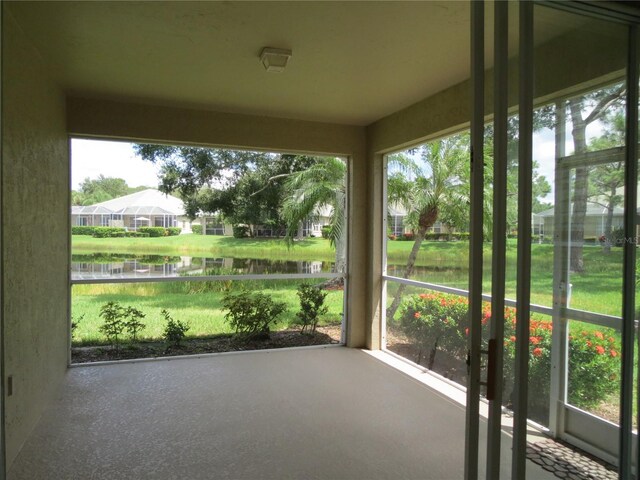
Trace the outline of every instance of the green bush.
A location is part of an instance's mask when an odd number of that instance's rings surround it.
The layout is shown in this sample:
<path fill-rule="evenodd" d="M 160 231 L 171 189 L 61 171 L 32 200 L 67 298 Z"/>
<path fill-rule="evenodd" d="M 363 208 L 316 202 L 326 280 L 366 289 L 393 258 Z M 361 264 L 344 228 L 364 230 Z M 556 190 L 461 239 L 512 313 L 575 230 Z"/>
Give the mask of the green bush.
<path fill-rule="evenodd" d="M 321 227 L 321 232 L 322 238 L 327 239 L 330 237 L 331 233 L 331 226 L 329 225 L 325 225 Z"/>
<path fill-rule="evenodd" d="M 618 229 L 613 229 L 610 235 L 610 239 L 611 245 L 618 246 L 623 246 L 625 241 L 625 235 L 623 227 Z"/>
<path fill-rule="evenodd" d="M 143 312 L 136 308 L 129 306 L 122 312 L 124 319 L 124 326 L 127 331 L 130 335 L 133 342 L 137 342 L 137 334 L 142 330 L 146 328 L 146 326 L 141 320 L 146 316 Z"/>
<path fill-rule="evenodd" d="M 140 227 L 136 230 L 139 232 L 148 234 L 149 237 L 161 237 L 165 236 L 165 228 L 163 227 Z"/>
<path fill-rule="evenodd" d="M 181 342 L 186 335 L 186 332 L 190 329 L 189 325 L 178 320 L 174 320 L 166 309 L 162 309 L 161 313 L 165 319 L 166 323 L 163 335 L 164 339 L 173 346 L 179 347 Z"/>
<path fill-rule="evenodd" d="M 432 368 L 437 354 L 442 352 L 464 364 L 467 350 L 468 325 L 467 321 L 468 301 L 463 297 L 434 293 L 407 296 L 402 304 L 398 326 L 420 349 L 418 361 L 426 356 L 428 368 Z M 619 358 L 620 346 L 619 338 L 606 335 L 602 330 L 592 329 L 570 334 L 569 340 L 569 383 L 568 394 L 570 403 L 582 408 L 587 408 L 599 404 L 618 389 L 620 362 Z M 530 410 L 539 417 L 548 409 L 551 361 L 551 341 L 552 325 L 550 321 L 532 318 L 530 322 L 529 353 L 529 389 L 536 394 L 530 396 Z M 516 310 L 507 306 L 504 318 L 504 402 L 509 403 L 513 387 L 515 354 Z M 484 302 L 482 317 L 483 338 L 487 339 L 491 312 L 490 303 Z"/>
<path fill-rule="evenodd" d="M 76 331 L 80 323 L 84 320 L 85 314 L 82 314 L 77 317 L 72 316 L 71 319 L 71 336 L 72 340 L 76 338 L 75 337 Z"/>
<path fill-rule="evenodd" d="M 468 304 L 465 298 L 435 294 L 422 294 L 408 297 L 403 304 L 401 312 L 399 327 L 405 334 L 414 341 L 419 348 L 419 360 L 424 355 L 428 358 L 427 368 L 432 368 L 438 351 L 443 351 L 457 358 L 465 358 L 467 346 L 465 331 Z"/>
<path fill-rule="evenodd" d="M 90 236 L 94 234 L 95 228 L 96 227 L 90 226 L 72 226 L 72 235 L 85 235 Z"/>
<path fill-rule="evenodd" d="M 328 307 L 323 305 L 328 292 L 324 292 L 318 287 L 307 284 L 301 284 L 297 290 L 297 294 L 300 300 L 300 311 L 296 313 L 297 321 L 302 327 L 300 332 L 304 334 L 306 330 L 310 328 L 311 333 L 315 333 L 317 324 L 320 316 L 327 313 Z"/>
<path fill-rule="evenodd" d="M 124 236 L 127 237 L 141 237 L 139 238 L 145 237 L 149 238 L 149 234 L 148 233 L 144 233 L 137 231 L 127 231 Z"/>
<path fill-rule="evenodd" d="M 92 236 L 98 238 L 107 238 L 124 237 L 126 232 L 124 228 L 120 227 L 93 227 L 93 232 Z"/>
<path fill-rule="evenodd" d="M 175 236 L 180 235 L 182 229 L 178 227 L 169 227 L 167 228 L 166 229 L 166 236 Z"/>
<path fill-rule="evenodd" d="M 229 292 L 223 298 L 223 306 L 229 312 L 225 314 L 225 319 L 240 337 L 248 339 L 265 336 L 269 334 L 271 325 L 277 323 L 277 317 L 286 310 L 286 303 L 282 302 L 275 302 L 268 296 L 259 292 L 252 293 L 243 288 L 240 292 L 236 293 Z"/>
<path fill-rule="evenodd" d="M 125 328 L 124 315 L 124 309 L 118 302 L 108 302 L 101 307 L 99 316 L 103 318 L 104 323 L 98 328 L 117 349 L 119 348 L 120 340 L 119 336 L 122 334 Z"/>
<path fill-rule="evenodd" d="M 249 236 L 249 227 L 245 225 L 233 225 L 232 230 L 233 228 L 233 237 L 236 238 L 244 238 L 248 236 Z"/>
<path fill-rule="evenodd" d="M 133 342 L 137 341 L 137 334 L 147 326 L 141 321 L 146 315 L 138 309 L 130 306 L 123 307 L 117 302 L 108 302 L 101 307 L 100 311 L 100 315 L 104 320 L 103 324 L 99 329 L 115 347 L 119 349 L 120 337 L 123 333 L 126 330 Z M 72 322 L 72 332 L 74 328 L 74 324 Z M 79 320 L 83 319 L 80 316 Z"/>
<path fill-rule="evenodd" d="M 469 241 L 469 233 L 465 232 L 456 232 L 454 233 L 428 233 L 424 236 L 426 240 L 435 241 L 462 241 L 460 240 Z"/>
<path fill-rule="evenodd" d="M 191 229 L 194 234 L 202 234 L 202 225 L 192 225 Z"/>

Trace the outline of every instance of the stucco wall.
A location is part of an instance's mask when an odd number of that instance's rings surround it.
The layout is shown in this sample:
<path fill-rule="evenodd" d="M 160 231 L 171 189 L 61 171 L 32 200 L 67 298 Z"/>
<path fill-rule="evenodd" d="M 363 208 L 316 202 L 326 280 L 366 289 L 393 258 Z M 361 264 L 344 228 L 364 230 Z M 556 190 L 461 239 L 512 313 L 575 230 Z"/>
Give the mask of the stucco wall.
<path fill-rule="evenodd" d="M 13 376 L 13 394 L 5 399 L 6 444 L 7 466 L 11 463 L 57 389 L 66 371 L 68 350 L 68 214 L 69 179 L 68 144 L 65 128 L 65 108 L 63 95 L 48 78 L 40 58 L 30 45 L 5 8 L 3 12 L 3 28 L 2 115 L 3 129 L 2 228 L 4 232 L 3 259 L 5 374 Z"/>

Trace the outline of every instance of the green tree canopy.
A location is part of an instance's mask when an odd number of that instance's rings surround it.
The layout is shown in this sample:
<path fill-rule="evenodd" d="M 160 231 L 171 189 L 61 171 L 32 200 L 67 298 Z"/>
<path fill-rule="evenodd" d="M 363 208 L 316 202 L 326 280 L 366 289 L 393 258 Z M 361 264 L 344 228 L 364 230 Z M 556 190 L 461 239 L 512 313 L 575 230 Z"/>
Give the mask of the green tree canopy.
<path fill-rule="evenodd" d="M 137 187 L 129 187 L 124 179 L 121 178 L 107 177 L 101 174 L 96 179 L 86 178 L 80 183 L 79 190 L 72 192 L 72 205 L 91 205 L 119 197 L 145 189 L 150 187 L 141 186 Z"/>
<path fill-rule="evenodd" d="M 219 214 L 229 223 L 250 225 L 251 232 L 259 224 L 285 233 L 287 223 L 282 214 L 285 192 L 284 183 L 291 174 L 309 168 L 316 160 L 312 157 L 306 156 L 197 147 L 190 147 L 140 144 L 134 146 L 134 152 L 143 159 L 160 165 L 160 184 L 159 189 L 165 193 L 173 193 L 179 195 L 185 203 L 185 209 L 188 216 L 194 218 L 200 213 Z"/>

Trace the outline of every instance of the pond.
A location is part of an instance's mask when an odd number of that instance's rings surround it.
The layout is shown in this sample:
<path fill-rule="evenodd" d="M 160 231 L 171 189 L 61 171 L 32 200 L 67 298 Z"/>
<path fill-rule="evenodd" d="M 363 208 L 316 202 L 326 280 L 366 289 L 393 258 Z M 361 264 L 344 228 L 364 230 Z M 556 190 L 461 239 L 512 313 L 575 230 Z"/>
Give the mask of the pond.
<path fill-rule="evenodd" d="M 121 253 L 94 253 L 90 254 L 73 254 L 71 266 L 72 280 L 169 277 L 175 277 L 187 275 L 235 275 L 258 274 L 308 274 L 329 273 L 333 271 L 334 262 L 326 261 L 257 259 L 248 258 L 148 255 Z M 414 270 L 413 279 L 460 287 L 467 284 L 467 269 L 443 265 L 426 267 L 416 266 Z M 407 264 L 388 264 L 388 275 L 402 276 Z"/>
<path fill-rule="evenodd" d="M 124 254 L 113 253 L 95 253 L 91 254 L 72 254 L 71 270 L 72 280 L 132 278 L 173 277 L 188 275 L 227 275 L 328 273 L 333 271 L 334 262 L 301 260 L 297 261 L 272 260 L 266 259 L 177 256 Z"/>

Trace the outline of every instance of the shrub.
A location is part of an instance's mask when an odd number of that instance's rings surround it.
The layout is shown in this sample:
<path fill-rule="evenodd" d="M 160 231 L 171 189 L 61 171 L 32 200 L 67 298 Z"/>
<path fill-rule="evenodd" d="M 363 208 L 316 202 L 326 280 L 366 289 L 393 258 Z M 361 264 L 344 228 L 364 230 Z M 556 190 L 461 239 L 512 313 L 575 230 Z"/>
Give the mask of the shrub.
<path fill-rule="evenodd" d="M 130 306 L 125 309 L 123 313 L 123 317 L 125 318 L 124 323 L 125 328 L 130 335 L 132 340 L 135 342 L 137 339 L 137 334 L 142 330 L 146 328 L 146 325 L 140 321 L 147 316 L 139 310 Z"/>
<path fill-rule="evenodd" d="M 300 311 L 296 314 L 298 323 L 302 325 L 301 334 L 310 327 L 311 333 L 315 333 L 316 327 L 320 316 L 328 312 L 328 306 L 323 306 L 327 293 L 323 291 L 318 287 L 307 284 L 301 284 L 297 290 L 297 294 L 300 300 Z"/>
<path fill-rule="evenodd" d="M 457 358 L 463 358 L 466 353 L 467 342 L 465 332 L 468 303 L 465 298 L 438 294 L 422 294 L 409 297 L 402 307 L 399 327 L 402 331 L 419 346 L 418 364 L 423 355 L 427 355 L 428 360 L 427 367 L 432 368 L 438 351 L 442 350 Z"/>
<path fill-rule="evenodd" d="M 244 238 L 248 236 L 249 236 L 249 227 L 245 225 L 233 225 L 232 230 L 233 228 L 233 237 L 236 238 Z"/>
<path fill-rule="evenodd" d="M 79 324 L 83 321 L 85 314 L 83 314 L 78 317 L 73 317 L 72 315 L 71 324 L 71 338 L 74 339 L 75 335 L 77 329 Z"/>
<path fill-rule="evenodd" d="M 194 234 L 202 234 L 202 225 L 192 225 L 191 229 Z"/>
<path fill-rule="evenodd" d="M 623 227 L 618 229 L 615 229 L 611 231 L 610 237 L 610 241 L 611 245 L 618 246 L 623 246 L 625 241 L 625 235 Z"/>
<path fill-rule="evenodd" d="M 124 228 L 120 227 L 93 227 L 93 232 L 92 236 L 98 238 L 108 238 L 123 237 L 125 236 L 125 232 Z"/>
<path fill-rule="evenodd" d="M 458 241 L 462 240 L 467 241 L 469 240 L 469 233 L 465 232 L 441 233 L 432 232 L 425 234 L 425 240 L 436 241 Z"/>
<path fill-rule="evenodd" d="M 286 310 L 286 304 L 282 302 L 275 302 L 268 296 L 259 292 L 252 293 L 245 289 L 235 294 L 230 292 L 223 297 L 223 307 L 229 311 L 225 315 L 225 319 L 235 331 L 237 335 L 248 339 L 263 336 L 268 336 L 271 325 L 277 323 L 277 317 Z"/>
<path fill-rule="evenodd" d="M 163 338 L 169 343 L 174 346 L 179 347 L 187 332 L 190 328 L 189 323 L 184 323 L 178 320 L 174 320 L 166 309 L 162 309 L 161 313 L 165 319 L 166 323 L 163 334 Z"/>
<path fill-rule="evenodd" d="M 398 239 L 405 241 L 413 241 L 415 237 L 413 233 L 405 233 Z"/>
<path fill-rule="evenodd" d="M 321 228 L 321 232 L 322 238 L 327 239 L 330 237 L 331 233 L 331 226 L 329 225 L 323 225 Z"/>
<path fill-rule="evenodd" d="M 464 297 L 434 293 L 406 296 L 401 309 L 398 327 L 419 347 L 418 362 L 426 355 L 428 368 L 432 368 L 437 352 L 443 352 L 456 359 L 463 365 L 466 357 L 468 328 L 467 320 L 468 302 Z M 583 408 L 596 405 L 619 388 L 619 362 L 620 343 L 618 338 L 596 329 L 584 330 L 569 335 L 569 402 Z M 530 396 L 530 407 L 534 415 L 543 415 L 548 408 L 550 383 L 552 322 L 533 318 L 530 320 L 529 355 L 529 389 L 536 394 Z M 516 309 L 507 306 L 504 316 L 504 401 L 508 404 L 513 387 L 516 332 Z M 483 338 L 487 338 L 491 314 L 490 303 L 484 302 L 482 312 Z"/>
<path fill-rule="evenodd" d="M 163 227 L 140 227 L 136 230 L 139 232 L 148 234 L 149 237 L 161 237 L 165 236 L 165 228 Z"/>
<path fill-rule="evenodd" d="M 166 229 L 166 236 L 175 236 L 180 235 L 182 229 L 178 227 L 169 227 L 167 228 Z"/>
<path fill-rule="evenodd" d="M 87 236 L 93 235 L 95 227 L 91 226 L 72 226 L 72 235 L 89 235 Z"/>
<path fill-rule="evenodd" d="M 103 325 L 98 328 L 117 349 L 119 348 L 119 337 L 125 329 L 125 324 L 123 320 L 124 310 L 118 302 L 108 302 L 101 307 L 99 316 L 104 319 Z"/>
<path fill-rule="evenodd" d="M 568 394 L 569 402 L 576 405 L 589 407 L 599 404 L 603 399 L 619 390 L 619 380 L 618 373 L 620 369 L 620 345 L 617 339 L 599 330 L 582 330 L 569 336 L 569 365 Z"/>
<path fill-rule="evenodd" d="M 124 236 L 127 237 L 149 237 L 149 234 L 136 231 L 127 231 Z"/>

